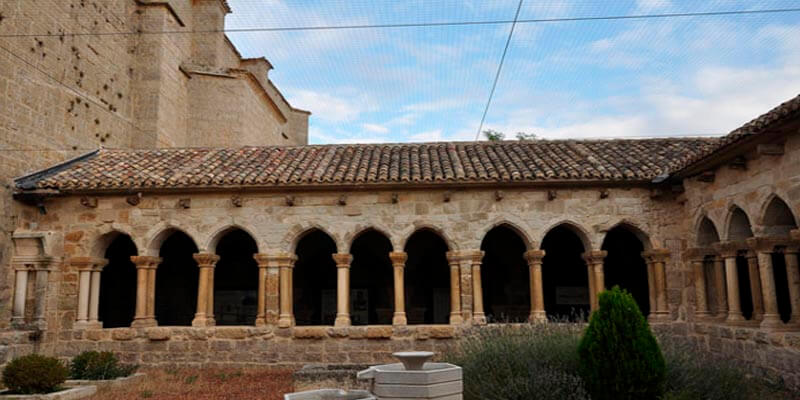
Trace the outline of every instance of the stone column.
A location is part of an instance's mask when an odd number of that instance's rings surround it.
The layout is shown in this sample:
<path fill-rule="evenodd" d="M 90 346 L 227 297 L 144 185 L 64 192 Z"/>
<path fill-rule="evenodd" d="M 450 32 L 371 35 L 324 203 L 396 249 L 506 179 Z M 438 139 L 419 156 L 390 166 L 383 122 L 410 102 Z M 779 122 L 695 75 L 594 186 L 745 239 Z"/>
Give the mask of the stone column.
<path fill-rule="evenodd" d="M 761 321 L 763 318 L 764 309 L 760 275 L 758 267 L 758 260 L 757 253 L 751 250 L 747 252 L 746 257 L 748 265 L 748 275 L 750 279 L 751 297 L 752 297 L 753 309 L 752 320 L 757 321 Z"/>
<path fill-rule="evenodd" d="M 708 298 L 705 269 L 705 257 L 713 251 L 712 249 L 702 248 L 689 248 L 684 254 L 684 259 L 691 263 L 693 274 L 693 282 L 695 290 L 695 318 L 699 320 L 709 319 Z"/>
<path fill-rule="evenodd" d="M 800 325 L 800 272 L 798 269 L 798 249 L 797 244 L 784 248 L 784 253 L 787 277 L 788 289 L 789 289 L 791 309 L 791 320 L 787 323 L 794 325 Z"/>
<path fill-rule="evenodd" d="M 278 266 L 280 269 L 280 312 L 278 322 L 278 327 L 285 328 L 292 326 L 294 323 L 292 291 L 292 279 L 291 275 L 293 271 L 294 264 L 297 258 L 295 255 L 288 255 L 279 256 L 278 260 Z"/>
<path fill-rule="evenodd" d="M 393 266 L 394 292 L 394 310 L 392 322 L 393 325 L 407 325 L 407 319 L 405 309 L 404 273 L 404 271 L 408 255 L 404 252 L 390 252 L 389 256 Z"/>
<path fill-rule="evenodd" d="M 29 272 L 32 267 L 31 265 L 23 264 L 15 264 L 15 277 L 14 300 L 12 315 L 12 323 L 17 326 L 24 324 L 28 281 Z"/>
<path fill-rule="evenodd" d="M 545 250 L 529 250 L 523 254 L 528 263 L 529 271 L 531 310 L 529 320 L 531 322 L 547 322 L 546 312 L 544 308 L 542 274 L 542 261 L 545 254 Z"/>
<path fill-rule="evenodd" d="M 209 308 L 213 308 L 213 290 L 212 283 L 215 265 L 219 261 L 220 257 L 214 254 L 206 253 L 196 253 L 193 256 L 199 267 L 199 273 L 196 312 L 195 316 L 192 322 L 192 326 L 205 327 L 214 325 L 213 317 L 209 316 Z"/>
<path fill-rule="evenodd" d="M 267 276 L 269 264 L 269 258 L 264 254 L 254 254 L 253 256 L 258 265 L 259 271 L 258 277 L 257 308 L 257 313 L 255 323 L 256 326 L 264 326 L 267 324 L 266 317 L 266 294 Z"/>
<path fill-rule="evenodd" d="M 744 318 L 741 311 L 741 302 L 739 292 L 739 282 L 736 258 L 737 256 L 735 251 L 731 250 L 720 254 L 724 258 L 725 267 L 726 283 L 728 303 L 728 312 L 726 322 L 733 323 L 744 321 Z"/>
<path fill-rule="evenodd" d="M 67 260 L 68 264 L 75 268 L 79 274 L 78 306 L 77 319 L 74 327 L 77 329 L 97 329 L 102 328 L 102 324 L 99 320 L 98 314 L 99 310 L 100 274 L 103 268 L 109 261 L 101 258 L 83 257 L 74 257 Z"/>
<path fill-rule="evenodd" d="M 653 267 L 654 284 L 656 305 L 655 312 L 651 312 L 652 320 L 664 321 L 669 319 L 669 311 L 667 301 L 667 294 L 665 265 L 669 257 L 669 249 L 653 249 L 642 254 L 647 259 L 648 257 Z"/>
<path fill-rule="evenodd" d="M 718 255 L 713 258 L 714 285 L 717 297 L 717 314 L 715 317 L 720 320 L 724 320 L 727 316 L 728 305 L 727 296 L 725 273 L 724 259 Z"/>
<path fill-rule="evenodd" d="M 461 309 L 460 271 L 460 262 L 461 258 L 460 255 L 455 252 L 447 252 L 447 258 L 450 268 L 450 308 L 451 308 L 449 320 L 450 324 L 461 324 L 463 320 Z"/>
<path fill-rule="evenodd" d="M 162 262 L 162 258 L 147 256 L 131 256 L 131 260 L 135 265 L 137 269 L 137 291 L 135 315 L 132 327 L 143 327 L 154 326 L 157 324 L 154 313 L 155 287 L 155 274 L 157 266 Z"/>
<path fill-rule="evenodd" d="M 655 277 L 653 262 L 647 254 L 647 252 L 640 253 L 644 259 L 646 264 L 648 284 L 649 313 L 648 318 L 649 320 L 653 320 L 656 314 L 657 298 L 656 292 Z"/>
<path fill-rule="evenodd" d="M 762 238 L 751 238 L 746 240 L 748 245 L 757 254 L 758 264 L 760 275 L 764 312 L 760 327 L 764 329 L 773 329 L 782 327 L 783 323 L 780 318 L 777 302 L 777 298 L 772 261 L 772 254 L 776 243 Z"/>
<path fill-rule="evenodd" d="M 603 259 L 607 256 L 607 251 L 598 250 L 594 250 L 583 253 L 583 257 L 587 265 L 590 281 L 589 279 L 590 301 L 591 311 L 596 311 L 599 307 L 599 294 L 605 290 Z"/>
<path fill-rule="evenodd" d="M 335 321 L 335 326 L 351 326 L 350 307 L 350 268 L 353 257 L 348 253 L 338 253 L 332 255 L 336 264 L 337 270 L 337 313 Z"/>
<path fill-rule="evenodd" d="M 487 323 L 484 310 L 482 286 L 481 268 L 482 260 L 485 254 L 483 251 L 477 250 L 472 253 L 470 258 L 473 295 L 473 323 L 482 325 Z"/>
<path fill-rule="evenodd" d="M 34 324 L 41 329 L 45 329 L 46 327 L 45 314 L 47 302 L 47 292 L 49 273 L 50 272 L 49 263 L 39 263 L 34 265 L 35 271 L 35 292 L 34 315 Z"/>

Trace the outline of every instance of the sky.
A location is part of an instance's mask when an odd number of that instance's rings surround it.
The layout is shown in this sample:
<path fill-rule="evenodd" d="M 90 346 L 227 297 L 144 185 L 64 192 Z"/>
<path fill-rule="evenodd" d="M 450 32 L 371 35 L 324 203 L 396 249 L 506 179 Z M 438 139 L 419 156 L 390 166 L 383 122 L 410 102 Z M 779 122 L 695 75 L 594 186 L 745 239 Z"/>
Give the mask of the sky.
<path fill-rule="evenodd" d="M 519 131 L 549 139 L 722 135 L 782 102 L 800 94 L 800 12 L 765 14 L 587 21 L 520 23 L 516 26 L 483 128 L 504 132 L 510 139 Z M 344 143 L 466 141 L 475 140 L 511 25 L 510 23 L 477 25 L 264 32 L 231 32 L 227 34 L 244 57 L 266 57 L 275 67 L 268 75 L 294 107 L 310 110 L 309 143 Z M 519 0 L 228 0 L 233 12 L 226 17 L 226 29 L 513 20 Z M 577 0 L 571 1 L 525 0 L 519 19 L 538 19 L 798 8 L 800 0 Z"/>

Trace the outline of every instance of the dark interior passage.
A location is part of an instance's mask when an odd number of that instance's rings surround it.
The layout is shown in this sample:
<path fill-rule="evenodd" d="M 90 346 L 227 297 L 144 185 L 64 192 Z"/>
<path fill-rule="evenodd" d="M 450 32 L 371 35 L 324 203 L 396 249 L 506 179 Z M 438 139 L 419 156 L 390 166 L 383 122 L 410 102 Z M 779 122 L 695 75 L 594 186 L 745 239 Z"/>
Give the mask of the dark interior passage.
<path fill-rule="evenodd" d="M 336 290 L 337 284 L 337 277 L 336 264 L 332 257 L 337 251 L 336 245 L 332 238 L 320 230 L 313 230 L 305 235 L 298 243 L 296 249 L 297 260 L 293 272 L 293 303 L 296 325 L 333 325 L 336 316 L 337 298 Z"/>
<path fill-rule="evenodd" d="M 485 252 L 481 267 L 481 281 L 483 293 L 484 310 L 488 322 L 526 322 L 530 314 L 530 286 L 529 269 L 524 258 L 526 246 L 521 237 L 512 229 L 501 224 L 489 231 L 484 238 L 481 245 L 481 250 Z"/>
<path fill-rule="evenodd" d="M 216 247 L 217 254 L 220 258 L 214 270 L 214 316 L 217 325 L 254 325 L 257 312 L 258 266 L 253 256 L 258 251 L 256 242 L 249 234 L 242 230 L 236 229 L 225 234 L 219 241 Z"/>
<path fill-rule="evenodd" d="M 103 328 L 129 327 L 132 323 L 135 313 L 137 282 L 137 274 L 136 267 L 129 257 L 137 255 L 137 248 L 129 236 L 121 234 L 116 236 L 106 250 L 105 257 L 108 261 L 101 274 L 98 317 L 103 323 Z"/>
<path fill-rule="evenodd" d="M 193 240 L 187 235 L 180 231 L 175 231 L 163 242 L 159 255 L 162 259 L 162 263 L 158 266 L 156 277 L 155 308 L 156 319 L 159 325 L 166 326 L 190 325 L 196 311 L 199 269 L 193 256 L 198 250 Z"/>
<path fill-rule="evenodd" d="M 575 232 L 563 225 L 550 230 L 544 238 L 541 246 L 545 251 L 542 268 L 545 309 L 549 318 L 576 320 L 584 319 L 589 316 L 590 307 L 589 303 L 588 272 L 585 262 L 582 257 L 585 250 L 582 242 Z"/>
<path fill-rule="evenodd" d="M 777 297 L 778 309 L 782 322 L 787 322 L 790 320 L 792 311 L 791 309 L 790 296 L 788 285 L 788 279 L 785 258 L 784 254 L 781 252 L 772 252 L 772 259 L 775 288 Z"/>
<path fill-rule="evenodd" d="M 609 289 L 616 286 L 626 290 L 633 296 L 642 314 L 646 316 L 650 313 L 648 277 L 646 262 L 641 254 L 644 250 L 644 246 L 639 238 L 630 230 L 620 226 L 612 229 L 607 233 L 601 249 L 608 252 L 604 262 L 605 287 Z"/>
<path fill-rule="evenodd" d="M 351 287 L 350 300 L 350 307 L 351 321 L 353 325 L 380 324 L 391 324 L 393 312 L 393 271 L 389 254 L 392 250 L 392 245 L 388 238 L 376 230 L 369 230 L 358 236 L 351 245 L 351 252 L 353 259 L 350 274 Z M 406 285 L 412 285 L 415 283 L 406 279 Z"/>
<path fill-rule="evenodd" d="M 747 259 L 742 255 L 738 255 L 736 258 L 736 262 L 739 285 L 739 294 L 741 311 L 745 319 L 752 320 L 754 307 L 753 302 L 751 285 L 751 281 Z"/>
<path fill-rule="evenodd" d="M 408 240 L 405 249 L 408 256 L 405 272 L 405 292 L 407 320 L 408 324 L 445 324 L 449 323 L 450 303 L 450 270 L 446 255 L 448 248 L 443 239 L 435 233 L 429 230 L 421 230 L 414 233 Z"/>

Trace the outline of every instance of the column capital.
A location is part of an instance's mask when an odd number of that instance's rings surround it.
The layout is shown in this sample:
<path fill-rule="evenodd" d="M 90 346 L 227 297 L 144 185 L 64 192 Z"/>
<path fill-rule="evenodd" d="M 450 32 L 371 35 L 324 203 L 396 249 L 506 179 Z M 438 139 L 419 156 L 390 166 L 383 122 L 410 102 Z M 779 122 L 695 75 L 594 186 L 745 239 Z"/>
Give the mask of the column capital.
<path fill-rule="evenodd" d="M 775 247 L 783 247 L 788 246 L 792 244 L 788 238 L 769 236 L 762 237 L 757 237 L 746 239 L 746 244 L 748 248 L 753 250 L 757 252 L 768 252 L 766 253 L 774 252 Z"/>
<path fill-rule="evenodd" d="M 108 260 L 104 258 L 88 257 L 72 257 L 67 260 L 67 263 L 75 268 L 80 271 L 92 271 L 96 270 L 98 271 L 102 270 L 104 266 L 108 265 Z"/>
<path fill-rule="evenodd" d="M 794 229 L 790 231 L 790 236 L 792 240 L 796 241 L 800 241 L 800 229 Z"/>
<path fill-rule="evenodd" d="M 446 253 L 448 263 L 454 263 L 462 261 L 469 261 L 473 263 L 478 263 L 482 262 L 484 252 L 480 250 L 453 250 Z"/>
<path fill-rule="evenodd" d="M 528 250 L 522 255 L 529 264 L 541 264 L 542 260 L 545 255 L 545 250 L 537 249 L 533 250 Z"/>
<path fill-rule="evenodd" d="M 208 253 L 196 253 L 192 256 L 198 264 L 198 267 L 203 268 L 214 268 L 216 263 L 219 261 L 220 257 L 219 255 Z"/>
<path fill-rule="evenodd" d="M 24 255 L 20 255 L 12 257 L 11 262 L 15 270 L 49 270 L 49 268 L 54 259 L 50 256 L 40 255 L 32 255 L 28 256 Z"/>
<path fill-rule="evenodd" d="M 405 267 L 405 264 L 408 258 L 408 256 L 406 252 L 391 252 L 389 253 L 389 257 L 394 267 Z"/>
<path fill-rule="evenodd" d="M 642 257 L 644 257 L 647 261 L 652 262 L 666 262 L 670 257 L 670 253 L 671 253 L 669 249 L 661 248 L 653 248 L 655 249 L 648 250 L 641 253 Z"/>
<path fill-rule="evenodd" d="M 689 248 L 683 252 L 683 257 L 691 261 L 704 261 L 706 257 L 715 255 L 716 251 L 710 247 L 698 247 L 694 248 Z"/>
<path fill-rule="evenodd" d="M 352 254 L 346 253 L 336 253 L 331 255 L 336 264 L 336 268 L 350 268 L 353 258 Z"/>
<path fill-rule="evenodd" d="M 582 257 L 587 263 L 592 264 L 602 263 L 605 257 L 607 256 L 608 252 L 603 250 L 591 250 L 583 253 Z"/>
<path fill-rule="evenodd" d="M 137 268 L 148 269 L 155 269 L 163 261 L 161 257 L 145 256 L 131 256 L 130 259 L 135 264 Z"/>
<path fill-rule="evenodd" d="M 296 255 L 289 253 L 257 253 L 252 255 L 260 268 L 269 267 L 275 268 L 284 267 L 293 267 L 294 263 L 297 259 Z"/>
<path fill-rule="evenodd" d="M 749 247 L 747 243 L 743 241 L 725 241 L 723 242 L 716 243 L 712 245 L 712 246 L 719 255 L 724 258 L 733 258 L 737 257 L 740 251 L 745 250 Z"/>

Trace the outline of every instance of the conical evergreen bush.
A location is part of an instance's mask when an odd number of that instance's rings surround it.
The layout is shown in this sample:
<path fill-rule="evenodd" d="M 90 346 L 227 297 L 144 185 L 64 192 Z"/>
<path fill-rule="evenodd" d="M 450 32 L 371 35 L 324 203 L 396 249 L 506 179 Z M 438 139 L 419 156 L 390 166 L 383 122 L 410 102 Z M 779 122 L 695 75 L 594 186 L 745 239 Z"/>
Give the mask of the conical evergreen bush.
<path fill-rule="evenodd" d="M 659 399 L 663 394 L 665 385 L 665 361 L 657 342 L 632 296 L 618 287 L 599 294 L 599 309 L 591 315 L 590 322 L 579 345 L 580 373 L 593 400 Z"/>

